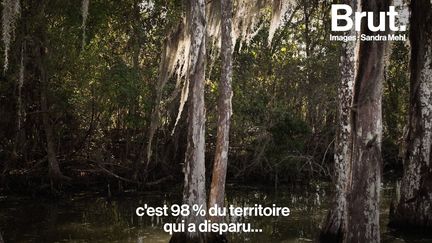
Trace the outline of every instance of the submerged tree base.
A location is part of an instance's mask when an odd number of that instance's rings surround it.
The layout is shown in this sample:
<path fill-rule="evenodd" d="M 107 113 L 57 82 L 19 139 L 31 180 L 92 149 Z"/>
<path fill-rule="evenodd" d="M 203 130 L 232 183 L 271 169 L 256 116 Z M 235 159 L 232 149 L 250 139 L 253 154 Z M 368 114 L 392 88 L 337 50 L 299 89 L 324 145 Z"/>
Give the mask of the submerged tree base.
<path fill-rule="evenodd" d="M 390 219 L 389 226 L 400 230 L 412 232 L 413 231 L 426 233 L 432 230 L 432 204 L 430 200 L 426 199 L 421 200 L 419 199 L 412 202 L 407 203 L 404 205 L 399 205 L 395 212 L 390 212 Z"/>
<path fill-rule="evenodd" d="M 227 240 L 226 235 L 221 235 L 217 233 L 211 233 L 213 234 L 208 234 L 207 239 L 207 243 L 224 243 L 228 242 L 228 238 Z"/>
<path fill-rule="evenodd" d="M 342 230 L 339 226 L 339 228 L 333 232 L 331 229 L 323 229 L 320 233 L 319 238 L 319 242 L 322 243 L 338 243 L 343 242 L 343 235 Z"/>
<path fill-rule="evenodd" d="M 206 233 L 208 234 L 203 233 L 199 234 L 200 235 L 194 238 L 191 238 L 186 235 L 186 233 L 174 233 L 169 242 L 172 243 L 225 243 L 229 242 L 225 235 L 221 235 L 216 233 Z"/>

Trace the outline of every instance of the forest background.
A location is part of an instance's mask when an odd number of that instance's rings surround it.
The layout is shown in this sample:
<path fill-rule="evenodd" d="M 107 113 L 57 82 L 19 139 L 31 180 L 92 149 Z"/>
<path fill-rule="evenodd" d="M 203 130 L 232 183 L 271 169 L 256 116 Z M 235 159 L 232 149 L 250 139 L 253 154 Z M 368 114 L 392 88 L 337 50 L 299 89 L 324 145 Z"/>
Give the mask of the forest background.
<path fill-rule="evenodd" d="M 183 170 L 187 148 L 188 116 L 187 83 L 184 78 L 187 67 L 182 61 L 185 57 L 176 50 L 188 46 L 188 40 L 181 35 L 184 25 L 184 13 L 188 11 L 182 1 L 155 0 L 151 1 L 126 0 L 122 1 L 69 1 L 51 0 L 18 2 L 9 0 L 2 5 L 3 44 L 1 50 L 4 54 L 0 88 L 0 154 L 3 192 L 40 196 L 61 197 L 64 193 L 85 190 L 106 191 L 120 194 L 129 189 L 141 191 L 155 188 L 161 190 L 168 185 L 177 185 L 183 182 Z M 241 0 L 233 14 L 235 40 L 233 48 L 232 87 L 233 92 L 227 175 L 227 182 L 242 185 L 289 186 L 312 187 L 332 180 L 339 111 L 338 89 L 342 78 L 340 69 L 341 57 L 346 44 L 329 40 L 331 22 L 330 9 L 333 2 L 297 0 L 284 2 L 282 11 L 262 0 L 256 6 Z M 384 58 L 385 67 L 382 102 L 383 111 L 382 174 L 384 181 L 396 181 L 402 177 L 410 95 L 410 49 L 408 42 L 389 42 L 389 50 Z M 216 2 L 209 2 L 207 8 L 207 25 L 213 27 L 207 29 L 205 92 L 205 143 L 206 171 L 212 171 L 212 163 L 216 148 L 218 112 L 218 95 L 222 64 L 216 37 L 221 24 L 212 22 Z M 238 11 L 242 5 L 245 12 Z"/>

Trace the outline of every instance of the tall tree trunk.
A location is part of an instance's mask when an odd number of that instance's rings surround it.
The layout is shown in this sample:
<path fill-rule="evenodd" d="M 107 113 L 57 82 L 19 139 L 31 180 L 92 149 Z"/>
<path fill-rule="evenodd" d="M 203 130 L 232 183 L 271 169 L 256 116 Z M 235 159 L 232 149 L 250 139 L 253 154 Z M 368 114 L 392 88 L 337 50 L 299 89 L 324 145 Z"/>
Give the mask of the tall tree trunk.
<path fill-rule="evenodd" d="M 52 125 L 50 121 L 49 115 L 49 111 L 47 99 L 47 86 L 46 82 L 47 82 L 45 71 L 43 65 L 40 68 L 41 75 L 40 102 L 41 107 L 42 121 L 46 138 L 46 145 L 47 155 L 49 166 L 49 174 L 53 179 L 57 180 L 62 178 L 63 176 L 60 169 L 56 156 L 54 138 Z"/>
<path fill-rule="evenodd" d="M 206 24 L 205 21 L 205 0 L 198 0 L 188 2 L 190 11 L 188 14 L 190 19 L 189 29 L 191 37 L 191 49 L 188 74 L 190 89 L 189 95 L 187 148 L 185 156 L 185 160 L 184 169 L 185 177 L 183 195 L 183 203 L 190 206 L 199 205 L 203 210 L 207 211 L 206 203 L 205 178 L 205 114 L 204 101 L 205 67 L 206 52 L 205 45 Z M 186 231 L 185 234 L 175 235 L 172 237 L 171 242 L 205 242 L 206 235 L 198 231 L 190 232 Z M 206 217 L 199 214 L 192 213 L 184 218 L 186 226 L 192 223 L 198 228 L 198 225 L 204 221 Z"/>
<path fill-rule="evenodd" d="M 344 43 L 342 46 L 342 51 L 340 67 L 341 77 L 341 82 L 338 91 L 338 119 L 337 132 L 335 144 L 334 163 L 335 193 L 332 205 L 329 211 L 320 236 L 320 242 L 342 242 L 347 231 L 347 192 L 350 181 L 351 167 L 352 146 L 351 141 L 351 108 L 353 97 L 353 90 L 356 71 L 356 64 L 357 56 L 356 47 L 358 47 L 358 41 Z M 357 0 L 348 0 L 344 2 L 350 5 L 355 13 L 357 9 Z M 346 33 L 352 36 L 358 34 L 353 28 L 352 30 Z"/>
<path fill-rule="evenodd" d="M 22 90 L 24 82 L 25 65 L 24 56 L 24 51 L 25 43 L 22 43 L 21 46 L 20 66 L 19 71 L 19 75 L 17 83 L 17 88 L 16 111 L 17 109 L 16 117 L 17 115 L 16 122 L 16 131 L 14 140 L 13 149 L 12 155 L 13 159 L 17 159 L 18 155 L 18 148 L 21 142 L 22 136 L 22 130 L 23 116 L 25 115 L 23 109 L 22 94 Z M 7 168 L 7 163 L 6 166 Z"/>
<path fill-rule="evenodd" d="M 227 169 L 229 142 L 229 138 L 230 120 L 232 112 L 232 106 L 231 102 L 232 96 L 232 89 L 231 85 L 232 79 L 232 46 L 232 0 L 221 0 L 221 6 L 222 20 L 221 25 L 222 29 L 221 34 L 221 54 L 222 68 L 219 86 L 218 109 L 218 125 L 215 158 L 213 164 L 212 180 L 211 184 L 209 202 L 209 207 L 214 205 L 223 206 L 224 202 L 225 188 L 225 182 Z M 223 222 L 223 217 L 213 217 L 210 219 L 214 222 Z"/>
<path fill-rule="evenodd" d="M 348 229 L 347 236 L 344 242 L 380 242 L 379 211 L 381 168 L 382 159 L 381 154 L 382 130 L 382 97 L 384 73 L 384 59 L 387 50 L 388 42 L 384 41 L 364 41 L 360 43 L 358 58 L 358 70 L 356 74 L 352 112 L 351 116 L 352 120 L 352 167 L 351 171 L 348 197 Z M 361 11 L 373 12 L 374 16 L 374 23 L 379 23 L 379 12 L 388 11 L 389 4 L 390 0 L 361 0 Z M 368 26 L 368 21 L 363 21 L 361 29 L 362 34 L 370 35 L 387 34 L 387 33 L 369 31 Z"/>
<path fill-rule="evenodd" d="M 422 228 L 432 229 L 432 172 L 431 157 L 432 135 L 432 27 L 432 4 L 430 0 L 412 0 L 411 5 L 410 34 L 411 52 L 411 58 L 410 99 L 409 128 L 407 140 L 407 151 L 404 163 L 404 173 L 401 184 L 400 199 L 396 211 L 391 217 L 391 225 L 399 227 Z"/>
<path fill-rule="evenodd" d="M 46 149 L 47 153 L 49 174 L 52 179 L 57 180 L 65 178 L 61 172 L 58 161 L 56 156 L 55 147 L 53 128 L 50 120 L 49 109 L 47 98 L 48 80 L 46 69 L 46 61 L 47 51 L 45 45 L 47 42 L 47 36 L 46 38 L 47 29 L 46 24 L 40 23 L 38 30 L 38 37 L 40 37 L 40 41 L 35 51 L 36 56 L 37 68 L 39 77 L 40 85 L 40 98 L 41 114 L 44 131 L 46 139 Z M 40 18 L 45 18 L 44 10 L 46 6 L 44 0 L 40 4 L 40 9 L 41 9 L 39 14 Z"/>

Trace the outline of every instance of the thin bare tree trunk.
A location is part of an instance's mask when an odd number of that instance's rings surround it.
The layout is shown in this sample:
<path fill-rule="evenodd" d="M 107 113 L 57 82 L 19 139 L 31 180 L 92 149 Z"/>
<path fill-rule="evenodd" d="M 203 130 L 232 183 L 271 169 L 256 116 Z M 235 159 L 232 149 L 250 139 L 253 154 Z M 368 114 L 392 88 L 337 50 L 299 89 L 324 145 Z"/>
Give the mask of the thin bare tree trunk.
<path fill-rule="evenodd" d="M 407 141 L 407 151 L 404 163 L 404 174 L 401 185 L 400 198 L 396 211 L 391 217 L 391 225 L 399 227 L 420 229 L 425 228 L 432 229 L 432 172 L 431 157 L 432 135 L 432 27 L 432 3 L 428 0 L 412 0 L 411 5 L 410 34 L 411 51 L 410 108 L 409 127 Z"/>
<path fill-rule="evenodd" d="M 49 175 L 54 179 L 61 179 L 63 176 L 60 169 L 56 155 L 54 142 L 54 138 L 52 125 L 50 121 L 49 115 L 49 111 L 47 101 L 47 96 L 46 92 L 47 92 L 46 78 L 45 71 L 41 68 L 41 81 L 40 100 L 42 120 L 45 134 L 46 136 L 46 145 L 47 155 L 49 166 Z"/>
<path fill-rule="evenodd" d="M 48 104 L 47 97 L 48 80 L 46 70 L 46 59 L 47 51 L 44 45 L 46 42 L 46 27 L 42 22 L 39 29 L 40 35 L 40 43 L 35 50 L 36 54 L 37 67 L 39 72 L 40 84 L 40 101 L 42 121 L 45 135 L 46 139 L 46 147 L 47 153 L 49 174 L 52 179 L 57 180 L 61 179 L 66 178 L 62 173 L 60 169 L 55 150 L 55 142 L 53 130 L 49 115 L 49 108 Z M 45 5 L 46 7 L 44 0 L 40 4 L 41 11 L 40 12 L 40 16 L 44 16 Z"/>
<path fill-rule="evenodd" d="M 189 1 L 190 7 L 189 17 L 190 21 L 189 29 L 191 36 L 191 50 L 189 62 L 189 70 L 188 74 L 190 89 L 189 93 L 187 149 L 185 156 L 184 172 L 185 176 L 183 196 L 183 203 L 188 205 L 192 208 L 195 205 L 199 205 L 201 209 L 207 211 L 206 203 L 205 178 L 205 118 L 204 95 L 205 73 L 205 61 L 206 57 L 205 40 L 206 29 L 205 16 L 205 0 Z M 207 234 L 201 233 L 197 230 L 196 232 L 185 232 L 185 234 L 174 235 L 171 239 L 171 242 L 205 242 Z M 197 228 L 200 223 L 204 222 L 205 216 L 198 214 L 192 213 L 183 218 L 185 221 L 185 225 L 194 224 Z"/>
<path fill-rule="evenodd" d="M 381 166 L 382 160 L 381 155 L 382 129 L 382 98 L 384 74 L 384 61 L 387 49 L 388 42 L 384 41 L 364 41 L 360 43 L 358 59 L 358 70 L 356 74 L 352 112 L 352 166 L 351 173 L 348 180 L 352 180 L 349 186 L 348 203 L 348 229 L 347 236 L 344 242 L 360 243 L 365 242 L 380 242 L 379 211 L 380 190 L 381 178 Z M 361 5 L 361 11 L 373 12 L 374 16 L 374 23 L 379 23 L 379 12 L 387 11 L 389 6 L 389 0 L 362 0 Z M 363 21 L 361 31 L 362 34 L 370 35 L 387 34 L 380 32 L 370 32 L 367 26 L 367 21 Z"/>
<path fill-rule="evenodd" d="M 351 134 L 352 130 L 351 125 L 351 109 L 353 97 L 353 90 L 356 71 L 357 49 L 358 41 L 344 43 L 342 49 L 341 64 L 340 62 L 341 82 L 338 91 L 338 122 L 337 133 L 335 143 L 334 168 L 335 182 L 335 189 L 334 200 L 326 219 L 320 237 L 320 242 L 341 242 L 344 238 L 347 231 L 347 192 L 350 181 L 349 175 L 351 174 L 351 159 L 352 153 Z M 357 0 L 347 0 L 346 3 L 350 5 L 355 13 L 357 7 Z M 353 29 L 346 34 L 353 35 L 357 35 L 356 31 Z"/>
<path fill-rule="evenodd" d="M 232 26 L 232 0 L 221 0 L 221 5 L 222 21 L 221 25 L 222 29 L 221 34 L 221 52 L 222 68 L 219 86 L 218 109 L 218 125 L 215 158 L 213 164 L 213 170 L 209 201 L 209 207 L 216 205 L 222 207 L 224 204 L 225 188 L 225 184 L 227 169 L 229 142 L 229 138 L 230 120 L 232 112 L 232 106 L 231 102 L 232 98 L 232 89 L 231 85 L 232 79 Z M 223 217 L 213 217 L 210 219 L 214 222 L 223 222 Z"/>
<path fill-rule="evenodd" d="M 16 109 L 16 129 L 15 133 L 13 146 L 12 150 L 11 159 L 5 163 L 4 167 L 3 172 L 4 173 L 9 170 L 9 166 L 14 163 L 19 159 L 19 155 L 22 151 L 21 152 L 20 146 L 22 142 L 22 127 L 24 114 L 22 102 L 22 87 L 23 89 L 25 67 L 24 60 L 24 49 L 25 43 L 21 43 L 21 52 L 20 61 L 19 74 L 17 82 Z"/>

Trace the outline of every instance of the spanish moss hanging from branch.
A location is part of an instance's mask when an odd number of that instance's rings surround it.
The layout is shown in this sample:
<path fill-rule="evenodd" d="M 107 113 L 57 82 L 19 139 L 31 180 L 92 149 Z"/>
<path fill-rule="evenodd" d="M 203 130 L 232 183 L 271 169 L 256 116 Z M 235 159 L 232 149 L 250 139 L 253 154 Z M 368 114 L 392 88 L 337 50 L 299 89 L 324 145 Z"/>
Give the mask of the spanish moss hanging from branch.
<path fill-rule="evenodd" d="M 268 40 L 268 45 L 271 45 L 272 40 L 276 31 L 280 26 L 285 24 L 286 20 L 286 14 L 292 7 L 291 1 L 285 0 L 273 0 L 272 9 L 272 15 L 269 29 Z"/>
<path fill-rule="evenodd" d="M 236 41 L 239 40 L 241 48 L 243 42 L 244 43 L 249 44 L 252 39 L 257 35 L 259 31 L 262 27 L 261 21 L 261 17 L 264 13 L 264 8 L 272 1 L 266 0 L 257 0 L 253 1 L 247 0 L 239 0 L 234 4 L 233 25 L 233 42 L 235 46 Z"/>
<path fill-rule="evenodd" d="M 161 50 L 163 50 L 159 67 L 159 76 L 157 85 L 155 89 L 156 95 L 155 106 L 152 113 L 151 122 L 148 133 L 148 136 L 146 152 L 146 158 L 145 163 L 147 168 L 152 155 L 152 144 L 154 135 L 158 127 L 162 109 L 162 96 L 163 90 L 169 78 L 175 74 L 177 77 L 177 81 L 175 91 L 171 96 L 176 96 L 176 92 L 180 89 L 181 81 L 185 75 L 188 68 L 187 61 L 189 56 L 190 36 L 187 31 L 188 25 L 186 16 L 183 16 L 181 21 L 169 34 L 164 41 L 164 45 Z M 181 96 L 182 97 L 179 109 L 179 114 L 181 114 L 188 93 L 187 84 L 184 84 L 182 89 Z"/>
<path fill-rule="evenodd" d="M 185 76 L 190 64 L 190 46 L 189 21 L 185 14 L 182 18 L 182 22 L 171 31 L 165 40 L 159 68 L 159 78 L 156 90 L 155 106 L 153 110 L 150 128 L 149 128 L 146 152 L 147 156 L 146 166 L 149 162 L 152 154 L 152 143 L 154 135 L 159 125 L 162 107 L 162 96 L 163 90 L 169 78 L 175 75 L 177 78 L 176 88 L 171 97 L 176 96 L 181 89 L 178 112 L 172 132 L 173 134 L 178 123 L 180 121 L 189 92 L 188 88 L 189 84 Z M 265 9 L 272 7 L 271 26 L 271 32 L 273 37 L 275 30 L 285 23 L 283 20 L 286 13 L 291 9 L 291 1 L 273 0 L 236 0 L 234 4 L 232 30 L 233 46 L 238 41 L 241 46 L 244 42 L 247 46 L 251 40 L 255 37 L 262 28 L 263 24 L 263 17 L 265 14 Z M 221 40 L 221 24 L 220 1 L 210 1 L 207 5 L 206 9 L 208 13 L 206 19 L 206 39 L 209 44 L 210 54 L 211 57 L 210 68 L 219 52 Z M 273 38 L 269 36 L 269 44 Z"/>
<path fill-rule="evenodd" d="M 4 46 L 4 71 L 7 71 L 8 67 L 9 59 L 9 51 L 11 43 L 14 37 L 16 25 L 17 20 L 20 15 L 21 10 L 20 1 L 18 0 L 3 0 L 2 3 L 3 10 L 2 11 L 2 39 Z"/>

